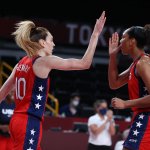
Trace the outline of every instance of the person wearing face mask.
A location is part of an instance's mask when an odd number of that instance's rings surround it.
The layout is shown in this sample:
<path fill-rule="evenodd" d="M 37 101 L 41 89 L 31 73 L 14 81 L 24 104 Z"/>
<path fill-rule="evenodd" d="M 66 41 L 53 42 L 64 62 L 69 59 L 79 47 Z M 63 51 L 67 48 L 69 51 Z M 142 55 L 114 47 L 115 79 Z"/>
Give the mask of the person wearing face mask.
<path fill-rule="evenodd" d="M 60 107 L 60 116 L 65 117 L 78 117 L 80 114 L 80 107 L 79 109 L 80 101 L 80 97 L 79 93 L 72 93 L 70 99 L 70 103 L 64 106 L 63 105 L 61 109 Z"/>
<path fill-rule="evenodd" d="M 107 102 L 104 100 L 97 100 L 94 104 L 94 108 L 96 112 L 96 114 L 92 116 L 88 119 L 88 127 L 89 133 L 88 146 L 88 150 L 111 150 L 112 141 L 111 138 L 115 133 L 115 124 L 113 118 L 113 112 L 112 110 L 108 110 L 107 106 Z"/>

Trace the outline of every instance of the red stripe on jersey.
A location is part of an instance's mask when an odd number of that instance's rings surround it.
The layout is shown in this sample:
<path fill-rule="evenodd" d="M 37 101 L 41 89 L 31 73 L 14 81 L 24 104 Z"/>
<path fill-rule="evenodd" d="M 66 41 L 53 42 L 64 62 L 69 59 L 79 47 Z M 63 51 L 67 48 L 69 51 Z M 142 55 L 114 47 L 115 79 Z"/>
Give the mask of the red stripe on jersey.
<path fill-rule="evenodd" d="M 139 150 L 149 150 L 150 148 L 150 117 L 149 117 L 147 126 L 145 132 L 144 130 L 144 135 L 141 141 L 140 145 Z M 140 132 L 140 129 L 139 130 Z"/>
<path fill-rule="evenodd" d="M 148 91 L 146 90 L 146 86 L 141 78 L 137 76 L 135 72 L 136 72 L 136 65 L 140 59 L 141 57 L 140 58 L 134 61 L 132 66 L 131 67 L 129 77 L 128 84 L 128 88 L 129 96 L 130 100 L 137 99 L 143 97 L 148 94 Z M 132 108 L 133 111 L 138 113 L 141 112 L 150 112 L 150 108 L 139 108 L 136 107 Z M 145 54 L 140 55 L 142 56 Z"/>

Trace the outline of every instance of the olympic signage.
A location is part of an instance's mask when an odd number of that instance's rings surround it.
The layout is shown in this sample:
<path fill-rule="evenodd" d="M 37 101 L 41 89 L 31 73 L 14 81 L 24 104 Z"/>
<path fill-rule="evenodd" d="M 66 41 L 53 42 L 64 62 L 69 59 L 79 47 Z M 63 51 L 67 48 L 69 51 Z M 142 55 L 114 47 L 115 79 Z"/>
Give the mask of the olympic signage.
<path fill-rule="evenodd" d="M 52 20 L 28 19 L 31 20 L 38 26 L 42 26 L 45 27 L 51 32 L 54 37 L 54 40 L 55 44 L 60 45 L 79 46 L 87 46 L 89 42 L 90 37 L 93 30 L 93 26 L 88 24 L 75 23 L 61 22 Z M 24 19 L 8 18 L 0 18 L 0 38 L 8 39 L 12 39 L 11 33 L 14 31 L 15 23 L 19 22 L 20 21 Z M 108 47 L 108 43 L 109 37 L 113 34 L 111 33 L 118 32 L 120 35 L 123 31 L 123 28 L 121 27 L 105 26 L 99 38 L 98 45 L 98 46 L 103 47 Z"/>

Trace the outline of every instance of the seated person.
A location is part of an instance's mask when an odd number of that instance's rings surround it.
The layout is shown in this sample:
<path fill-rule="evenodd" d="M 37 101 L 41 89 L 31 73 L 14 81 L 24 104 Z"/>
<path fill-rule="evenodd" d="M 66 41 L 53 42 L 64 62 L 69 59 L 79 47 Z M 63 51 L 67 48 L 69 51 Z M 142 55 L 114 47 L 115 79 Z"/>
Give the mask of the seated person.
<path fill-rule="evenodd" d="M 80 114 L 80 110 L 79 106 L 80 102 L 80 97 L 79 93 L 72 93 L 70 99 L 70 103 L 61 107 L 60 110 L 59 114 L 60 114 L 61 117 L 78 117 Z"/>

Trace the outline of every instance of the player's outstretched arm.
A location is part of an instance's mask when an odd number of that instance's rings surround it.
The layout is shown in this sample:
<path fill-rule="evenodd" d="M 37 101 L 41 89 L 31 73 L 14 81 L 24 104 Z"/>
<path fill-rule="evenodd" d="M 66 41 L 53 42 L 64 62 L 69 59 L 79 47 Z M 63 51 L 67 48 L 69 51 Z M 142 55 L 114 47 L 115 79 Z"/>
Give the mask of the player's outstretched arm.
<path fill-rule="evenodd" d="M 44 59 L 43 57 L 43 61 L 49 69 L 67 70 L 79 70 L 88 69 L 90 66 L 92 62 L 95 51 L 97 44 L 100 33 L 101 33 L 105 23 L 106 19 L 105 14 L 105 10 L 101 15 L 99 19 L 98 18 L 94 27 L 93 33 L 92 33 L 88 47 L 84 55 L 81 59 L 76 59 L 72 58 L 68 59 L 64 59 L 56 56 L 46 56 Z"/>

